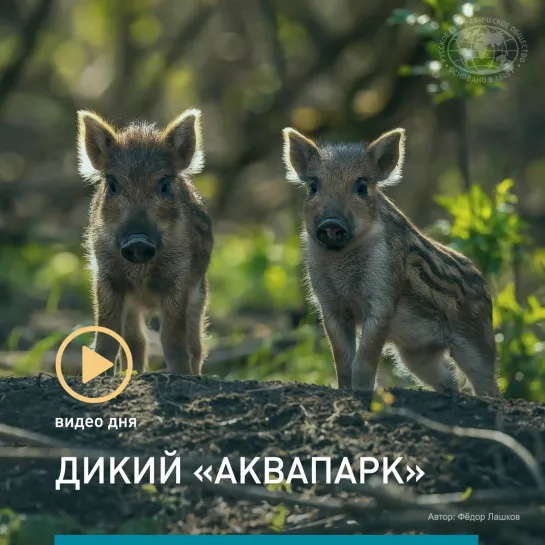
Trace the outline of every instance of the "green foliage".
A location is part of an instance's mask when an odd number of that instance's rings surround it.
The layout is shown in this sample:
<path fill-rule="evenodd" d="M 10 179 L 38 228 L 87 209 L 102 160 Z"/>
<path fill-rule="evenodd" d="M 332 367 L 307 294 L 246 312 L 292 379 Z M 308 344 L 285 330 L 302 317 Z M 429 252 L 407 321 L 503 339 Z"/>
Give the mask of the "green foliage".
<path fill-rule="evenodd" d="M 19 349 L 27 328 L 26 323 L 20 321 L 21 316 L 27 319 L 25 307 L 33 308 L 43 305 L 46 314 L 51 315 L 60 313 L 68 307 L 91 313 L 91 307 L 89 274 L 82 256 L 77 254 L 75 250 L 59 244 L 42 245 L 34 243 L 30 243 L 20 248 L 15 248 L 7 245 L 0 247 L 0 286 L 10 294 L 10 312 L 13 308 L 13 316 L 9 316 L 18 325 L 13 328 L 3 343 L 2 350 L 15 351 Z M 10 374 L 18 376 L 27 376 L 36 374 L 41 370 L 43 356 L 47 352 L 55 349 L 59 343 L 69 332 L 57 329 L 45 336 L 36 340 L 11 370 Z M 89 345 L 90 335 L 78 337 L 76 342 Z M 0 371 L 0 375 L 8 372 Z"/>
<path fill-rule="evenodd" d="M 453 218 L 449 221 L 439 222 L 434 228 L 450 246 L 471 258 L 488 279 L 494 289 L 494 319 L 500 371 L 500 385 L 506 397 L 545 401 L 545 345 L 539 336 L 545 334 L 545 306 L 536 295 L 531 295 L 522 302 L 517 294 L 521 271 L 529 271 L 535 263 L 540 263 L 541 250 L 532 250 L 531 240 L 525 233 L 526 226 L 516 211 L 516 196 L 511 192 L 513 181 L 507 178 L 496 187 L 494 198 L 487 197 L 480 186 L 473 185 L 469 192 L 454 197 L 440 196 L 435 199 Z"/>
<path fill-rule="evenodd" d="M 441 103 L 453 98 L 462 98 L 479 97 L 490 91 L 494 92 L 504 88 L 503 83 L 493 78 L 484 81 L 479 77 L 472 77 L 462 78 L 451 70 L 452 66 L 446 48 L 449 41 L 456 33 L 463 24 L 473 17 L 474 13 L 481 9 L 479 4 L 473 0 L 462 2 L 455 0 L 423 0 L 430 15 L 417 13 L 407 9 L 395 9 L 389 20 L 390 25 L 406 25 L 414 28 L 417 35 L 423 39 L 430 59 L 425 64 L 413 66 L 403 65 L 399 67 L 398 72 L 399 76 L 428 76 L 436 81 L 427 86 L 427 90 L 432 95 L 434 103 Z"/>
<path fill-rule="evenodd" d="M 272 232 L 264 228 L 256 228 L 253 232 L 242 234 L 221 234 L 217 236 L 209 274 L 212 291 L 211 307 L 214 315 L 218 317 L 225 317 L 242 308 L 252 308 L 256 310 L 272 308 L 276 310 L 300 308 L 303 301 L 300 286 L 300 254 L 298 237 L 294 235 L 283 241 L 276 240 Z"/>
<path fill-rule="evenodd" d="M 317 328 L 315 324 L 306 324 L 298 328 L 291 337 L 295 345 L 291 348 L 279 350 L 276 354 L 272 350 L 273 343 L 284 340 L 285 334 L 278 334 L 263 344 L 262 348 L 250 356 L 247 365 L 231 372 L 229 378 L 245 380 L 268 380 L 291 381 L 327 385 L 334 384 L 336 380 L 330 350 L 326 339 Z"/>
<path fill-rule="evenodd" d="M 88 301 L 88 274 L 82 258 L 62 245 L 55 244 L 45 245 L 31 243 L 21 248 L 6 246 L 0 247 L 0 284 L 16 297 L 19 296 L 43 298 L 47 300 L 46 306 L 48 311 L 52 312 L 56 310 L 63 291 L 69 292 L 80 298 Z"/>
<path fill-rule="evenodd" d="M 524 305 L 517 302 L 513 283 L 509 283 L 496 299 L 495 314 L 496 327 L 499 332 L 497 337 L 499 352 L 502 385 L 506 388 L 505 396 L 540 401 L 545 401 L 545 345 L 538 337 L 536 332 L 545 332 L 545 306 L 541 304 L 535 296 L 528 297 Z"/>
<path fill-rule="evenodd" d="M 57 344 L 64 336 L 64 332 L 57 332 L 49 336 L 36 342 L 31 349 L 26 352 L 22 359 L 19 360 L 12 370 L 15 376 L 29 376 L 40 371 L 42 359 L 45 353 L 57 345 Z"/>
<path fill-rule="evenodd" d="M 512 265 L 514 251 L 517 251 L 521 257 L 528 254 L 520 251 L 529 246 L 530 241 L 524 234 L 525 225 L 516 211 L 517 198 L 512 192 L 513 180 L 506 179 L 496 187 L 494 199 L 489 198 L 480 186 L 473 185 L 470 191 L 456 196 L 437 196 L 434 200 L 452 216 L 452 221 L 439 224 L 443 236 L 453 248 L 473 259 L 481 271 L 489 278 L 499 278 L 504 270 Z"/>
<path fill-rule="evenodd" d="M 270 526 L 273 531 L 278 532 L 282 531 L 285 525 L 286 520 L 289 514 L 287 507 L 283 504 L 280 504 L 273 507 L 271 524 Z M 283 492 L 292 493 L 292 489 L 291 484 L 284 482 L 278 484 L 272 483 L 266 486 L 268 490 L 275 492 Z"/>
<path fill-rule="evenodd" d="M 376 392 L 373 393 L 373 399 L 370 406 L 371 411 L 378 413 L 382 412 L 386 407 L 390 406 L 394 403 L 395 399 L 392 393 L 386 391 L 382 388 L 378 388 Z"/>
<path fill-rule="evenodd" d="M 69 517 L 63 516 L 35 515 L 27 516 L 18 514 L 9 509 L 0 509 L 0 545 L 41 545 L 44 543 L 52 543 L 55 535 L 79 533 L 81 532 L 79 525 Z"/>

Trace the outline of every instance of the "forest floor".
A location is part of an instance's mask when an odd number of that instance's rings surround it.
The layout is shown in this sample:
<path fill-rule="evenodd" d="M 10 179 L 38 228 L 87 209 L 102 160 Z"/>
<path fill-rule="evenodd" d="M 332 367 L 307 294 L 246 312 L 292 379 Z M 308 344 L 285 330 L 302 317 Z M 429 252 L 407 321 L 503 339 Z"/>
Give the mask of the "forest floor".
<path fill-rule="evenodd" d="M 0 423 L 42 435 L 15 437 L 18 432 L 0 428 L 0 507 L 28 516 L 29 536 L 40 528 L 40 543 L 47 543 L 43 523 L 53 532 L 168 533 L 332 533 L 414 533 L 478 533 L 498 544 L 516 529 L 530 540 L 545 535 L 545 516 L 535 516 L 545 501 L 537 494 L 536 479 L 512 449 L 484 438 L 455 437 L 450 428 L 434 430 L 427 421 L 418 421 L 417 414 L 444 425 L 493 430 L 500 429 L 525 447 L 545 470 L 545 405 L 515 400 L 493 400 L 461 395 L 452 396 L 419 390 L 392 390 L 393 404 L 379 412 L 370 395 L 312 385 L 220 380 L 212 377 L 178 377 L 156 372 L 132 378 L 124 393 L 106 404 L 84 404 L 68 396 L 54 377 L 0 379 Z M 365 456 L 404 458 L 398 469 L 418 465 L 426 475 L 403 486 L 333 484 L 305 485 L 294 479 L 292 489 L 282 492 L 258 485 L 199 482 L 193 473 L 199 466 L 226 456 L 235 461 L 242 457 L 278 456 L 287 461 L 299 456 L 308 470 L 309 457 L 331 457 L 336 468 L 344 456 L 353 461 Z M 171 478 L 164 484 L 124 484 L 118 473 L 115 484 L 99 484 L 96 478 L 76 491 L 72 485 L 55 490 L 62 456 L 78 456 L 99 449 L 105 454 L 161 458 L 166 450 L 179 452 L 183 472 L 181 485 Z M 83 386 L 76 378 L 68 382 L 82 394 L 95 397 L 112 392 L 120 377 L 100 377 Z M 520 513 L 520 522 L 461 520 L 458 513 Z M 100 418 L 105 422 L 103 427 L 72 429 L 55 427 L 56 418 Z M 136 418 L 136 428 L 107 428 L 112 417 Z M 430 519 L 430 513 L 447 513 L 456 513 L 451 521 Z M 416 503 L 427 496 L 428 507 Z M 34 449 L 11 449 L 33 444 Z M 400 409 L 411 411 L 404 415 L 394 412 Z M 80 479 L 83 462 L 78 459 Z M 408 471 L 399 469 L 404 480 Z M 75 449 L 72 453 L 60 447 Z"/>

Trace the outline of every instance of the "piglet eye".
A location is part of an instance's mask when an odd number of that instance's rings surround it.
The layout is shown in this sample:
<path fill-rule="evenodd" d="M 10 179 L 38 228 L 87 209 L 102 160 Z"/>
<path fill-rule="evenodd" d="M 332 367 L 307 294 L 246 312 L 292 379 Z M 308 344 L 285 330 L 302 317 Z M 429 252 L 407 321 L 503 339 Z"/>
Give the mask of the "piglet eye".
<path fill-rule="evenodd" d="M 364 177 L 361 177 L 356 180 L 354 188 L 358 196 L 363 197 L 367 196 L 368 194 L 368 178 Z"/>
<path fill-rule="evenodd" d="M 118 194 L 118 185 L 116 180 L 113 176 L 109 175 L 106 177 L 106 181 L 107 193 L 109 197 L 112 197 Z"/>
<path fill-rule="evenodd" d="M 309 195 L 315 195 L 318 191 L 319 187 L 319 183 L 317 179 L 313 178 L 312 178 L 308 180 L 308 191 Z"/>
<path fill-rule="evenodd" d="M 169 176 L 160 180 L 158 190 L 160 195 L 166 197 L 171 196 L 172 194 L 172 178 Z"/>

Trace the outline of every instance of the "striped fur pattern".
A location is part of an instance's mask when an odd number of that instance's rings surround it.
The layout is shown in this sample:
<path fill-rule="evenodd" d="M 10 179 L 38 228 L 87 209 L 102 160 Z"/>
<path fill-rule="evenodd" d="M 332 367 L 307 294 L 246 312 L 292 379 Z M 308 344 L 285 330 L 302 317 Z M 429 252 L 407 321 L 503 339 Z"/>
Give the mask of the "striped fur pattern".
<path fill-rule="evenodd" d="M 311 297 L 318 308 L 333 354 L 339 387 L 369 390 L 374 388 L 380 355 L 386 350 L 396 354 L 399 362 L 421 382 L 440 392 L 458 390 L 454 363 L 464 373 L 477 395 L 499 396 L 495 368 L 496 357 L 492 321 L 492 303 L 486 281 L 469 259 L 424 235 L 382 192 L 381 187 L 399 181 L 405 150 L 405 130 L 397 129 L 385 134 L 370 144 L 319 145 L 293 129 L 284 129 L 284 157 L 288 179 L 303 186 L 307 193 L 303 207 L 302 239 Z M 343 248 L 331 247 L 318 237 L 320 226 L 331 220 L 338 221 L 348 232 Z"/>
<path fill-rule="evenodd" d="M 95 113 L 82 111 L 78 114 L 78 143 L 80 174 L 95 187 L 85 241 L 93 282 L 95 323 L 117 332 L 126 340 L 132 353 L 135 371 L 143 372 L 147 366 L 147 341 L 145 333 L 147 319 L 153 314 L 159 314 L 161 319 L 161 340 L 167 367 L 171 372 L 192 375 L 200 375 L 205 352 L 202 342 L 207 324 L 206 312 L 208 297 L 207 273 L 213 244 L 212 224 L 202 197 L 191 181 L 191 175 L 200 172 L 204 163 L 200 123 L 201 113 L 197 110 L 188 110 L 176 118 L 163 131 L 145 122 L 133 123 L 118 131 Z M 120 249 L 125 239 L 136 234 L 143 234 L 155 243 L 157 252 L 151 261 L 136 264 L 123 258 Z M 95 338 L 95 351 L 114 362 L 119 347 L 111 337 L 99 334 Z M 126 365 L 121 351 L 119 355 L 122 367 Z M 115 195 L 110 185 L 115 182 Z"/>

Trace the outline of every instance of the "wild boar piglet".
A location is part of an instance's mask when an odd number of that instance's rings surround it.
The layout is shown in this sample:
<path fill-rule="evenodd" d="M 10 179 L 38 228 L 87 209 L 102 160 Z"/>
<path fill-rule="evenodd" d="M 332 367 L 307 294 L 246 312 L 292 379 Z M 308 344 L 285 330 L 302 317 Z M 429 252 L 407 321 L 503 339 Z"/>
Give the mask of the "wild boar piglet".
<path fill-rule="evenodd" d="M 118 131 L 94 112 L 78 111 L 78 143 L 80 174 L 95 186 L 85 238 L 85 244 L 92 273 L 95 323 L 119 333 L 126 341 L 132 354 L 135 370 L 141 372 L 146 369 L 148 357 L 145 330 L 146 318 L 158 313 L 161 320 L 161 342 L 168 370 L 175 373 L 199 375 L 205 354 L 202 341 L 206 326 L 206 311 L 208 295 L 207 274 L 213 243 L 212 226 L 203 199 L 191 181 L 191 175 L 202 171 L 204 160 L 201 129 L 201 113 L 197 110 L 187 110 L 175 119 L 163 131 L 146 122 L 135 122 Z M 111 336 L 97 334 L 94 347 L 97 353 L 113 362 L 120 347 Z M 121 365 L 127 366 L 120 350 Z"/>
<path fill-rule="evenodd" d="M 401 180 L 406 138 L 404 129 L 398 128 L 384 134 L 370 144 L 318 144 L 290 127 L 283 130 L 284 142 L 284 159 L 288 180 L 301 184 L 306 190 L 303 208 L 302 240 L 311 298 L 318 308 L 334 359 L 339 387 L 367 390 L 374 390 L 377 368 L 381 355 L 386 347 L 420 381 L 438 391 L 458 390 L 454 361 L 468 379 L 477 395 L 499 396 L 496 375 L 496 358 L 492 319 L 492 302 L 486 281 L 469 259 L 423 234 L 394 204 L 382 191 L 382 187 L 394 184 Z"/>

